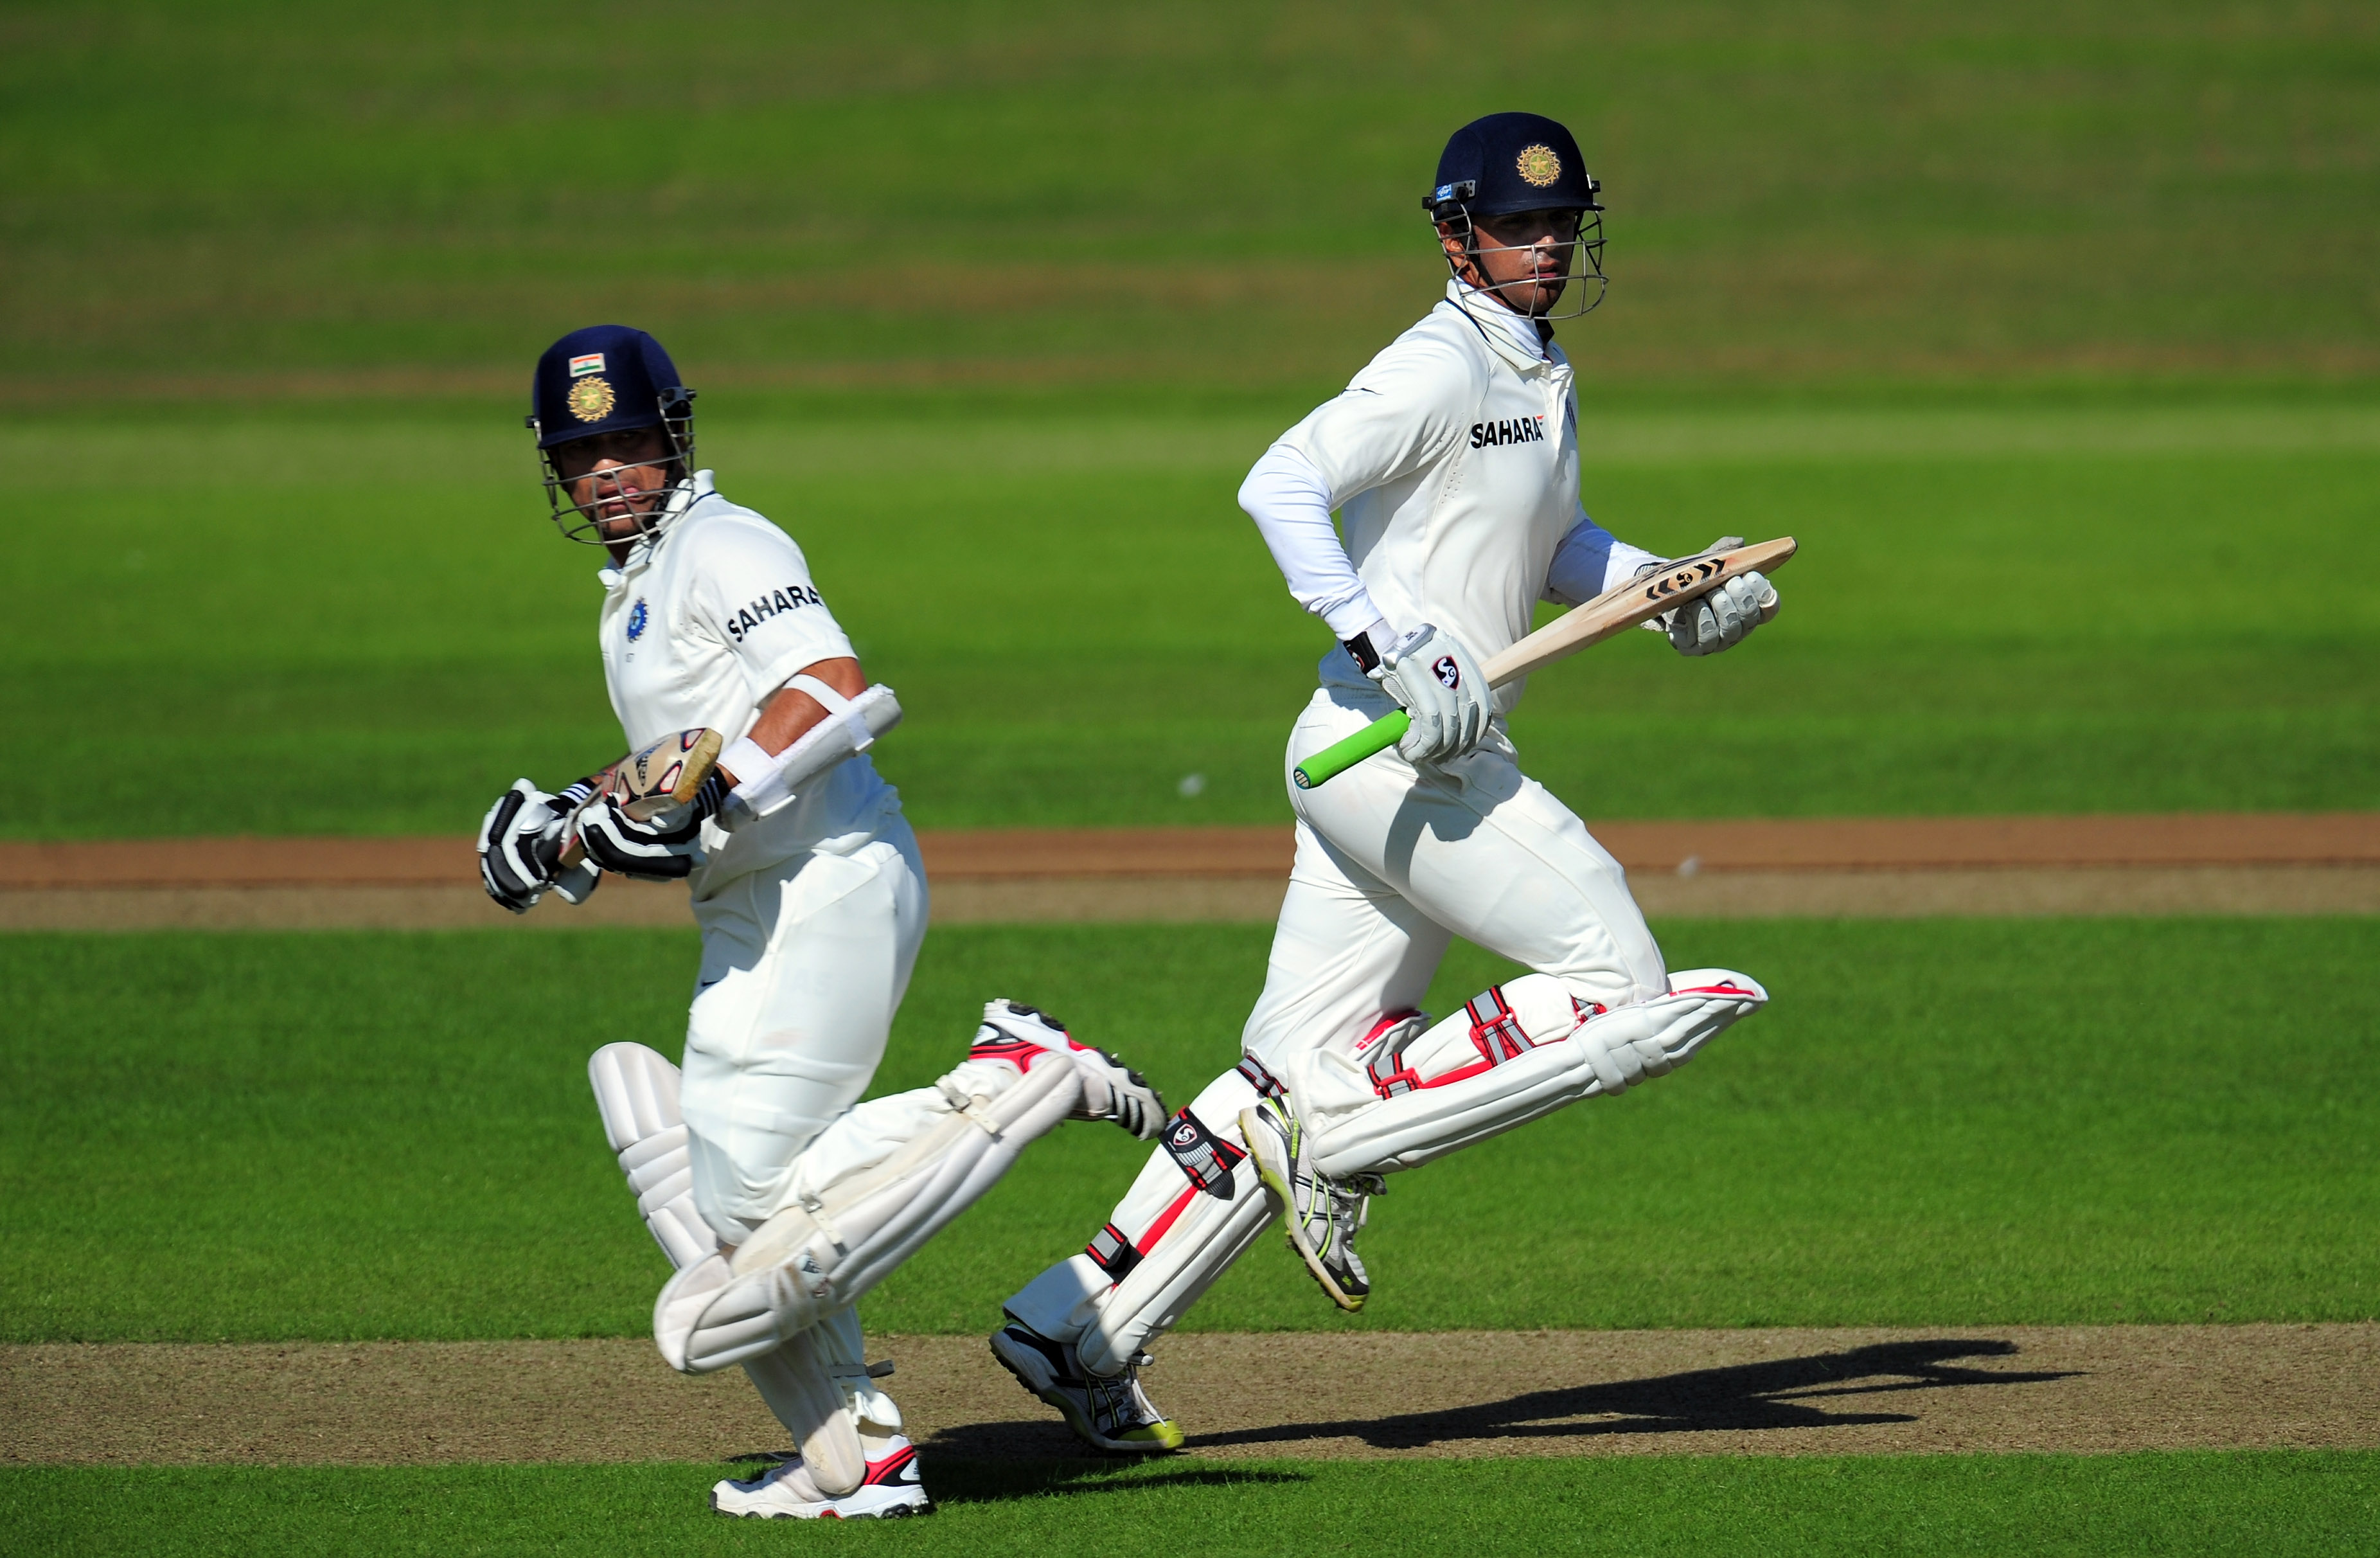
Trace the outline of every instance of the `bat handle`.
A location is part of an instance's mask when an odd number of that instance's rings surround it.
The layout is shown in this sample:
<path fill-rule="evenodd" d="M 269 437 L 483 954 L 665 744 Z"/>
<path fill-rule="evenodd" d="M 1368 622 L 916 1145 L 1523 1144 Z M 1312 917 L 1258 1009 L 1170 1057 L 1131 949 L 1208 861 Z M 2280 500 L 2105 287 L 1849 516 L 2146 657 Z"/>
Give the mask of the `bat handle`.
<path fill-rule="evenodd" d="M 1311 756 L 1293 770 L 1293 779 L 1299 789 L 1315 789 L 1374 754 L 1394 746 L 1410 727 L 1410 716 L 1402 708 L 1383 716 L 1361 730 Z"/>
<path fill-rule="evenodd" d="M 586 860 L 586 850 L 577 830 L 578 820 L 587 809 L 600 800 L 612 783 L 618 765 L 614 764 L 579 782 L 592 786 L 595 792 L 593 797 L 572 812 L 565 827 L 565 845 L 559 859 L 559 867 L 565 870 L 575 870 Z"/>

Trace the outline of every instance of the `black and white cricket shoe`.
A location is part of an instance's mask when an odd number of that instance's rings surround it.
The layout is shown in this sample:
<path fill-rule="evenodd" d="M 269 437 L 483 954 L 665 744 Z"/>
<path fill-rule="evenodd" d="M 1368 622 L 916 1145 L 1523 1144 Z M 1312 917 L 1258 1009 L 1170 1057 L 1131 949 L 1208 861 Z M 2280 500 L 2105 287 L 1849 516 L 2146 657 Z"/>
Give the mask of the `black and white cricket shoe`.
<path fill-rule="evenodd" d="M 1082 1368 L 1073 1346 L 1042 1336 L 1014 1320 L 990 1339 L 994 1357 L 1029 1393 L 1060 1411 L 1077 1436 L 1097 1449 L 1109 1454 L 1151 1454 L 1178 1450 L 1185 1438 L 1178 1426 L 1157 1410 L 1138 1382 L 1139 1358 L 1120 1376 L 1093 1376 Z"/>
<path fill-rule="evenodd" d="M 798 1457 L 786 1459 L 754 1479 L 722 1479 L 711 1490 L 711 1507 L 720 1514 L 743 1517 L 813 1519 L 898 1518 L 930 1514 L 934 1508 L 923 1486 L 917 1455 L 907 1437 L 893 1436 L 883 1455 L 867 1463 L 867 1476 L 858 1490 L 832 1499 L 820 1491 Z"/>
<path fill-rule="evenodd" d="M 1303 1128 L 1284 1101 L 1268 1097 L 1240 1114 L 1241 1128 L 1263 1186 L 1283 1214 L 1289 1244 L 1336 1306 L 1352 1313 L 1363 1308 L 1370 1290 L 1367 1273 L 1354 1248 L 1354 1238 L 1367 1219 L 1370 1196 L 1386 1190 L 1379 1176 L 1366 1174 L 1343 1182 L 1328 1178 L 1316 1170 L 1306 1151 Z"/>

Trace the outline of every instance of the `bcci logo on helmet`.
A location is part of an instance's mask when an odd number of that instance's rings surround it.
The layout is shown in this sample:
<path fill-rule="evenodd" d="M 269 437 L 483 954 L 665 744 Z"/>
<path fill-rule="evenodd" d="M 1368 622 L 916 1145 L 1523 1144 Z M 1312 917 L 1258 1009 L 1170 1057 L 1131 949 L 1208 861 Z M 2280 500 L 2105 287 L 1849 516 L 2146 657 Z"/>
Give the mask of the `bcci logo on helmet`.
<path fill-rule="evenodd" d="M 580 378 L 573 383 L 567 394 L 565 403 L 569 410 L 580 422 L 599 422 L 611 414 L 615 405 L 614 392 L 608 380 L 599 375 Z"/>

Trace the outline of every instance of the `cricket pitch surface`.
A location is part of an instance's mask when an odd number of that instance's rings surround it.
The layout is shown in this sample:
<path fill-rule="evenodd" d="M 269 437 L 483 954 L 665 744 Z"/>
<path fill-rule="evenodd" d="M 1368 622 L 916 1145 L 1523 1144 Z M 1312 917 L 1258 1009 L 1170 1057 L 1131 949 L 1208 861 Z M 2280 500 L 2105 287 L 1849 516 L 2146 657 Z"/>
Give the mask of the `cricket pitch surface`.
<path fill-rule="evenodd" d="M 1655 918 L 2380 913 L 2380 812 L 1605 822 L 1590 826 L 1625 868 L 1637 902 Z M 683 886 L 611 880 L 581 908 L 551 902 L 517 919 L 486 900 L 468 840 L 443 838 L 217 839 L 0 844 L 0 930 L 568 929 L 577 926 L 688 924 Z M 1287 826 L 923 833 L 920 836 L 936 922 L 1270 921 L 1279 910 L 1294 840 Z"/>
<path fill-rule="evenodd" d="M 1328 1334 L 1190 1333 L 1171 1338 L 1147 1382 L 1186 1430 L 1189 1455 L 1327 1458 L 1658 1455 L 1812 1455 L 2380 1446 L 2380 1323 Z M 715 1460 L 784 1448 L 783 1436 L 738 1370 L 696 1380 L 671 1373 L 647 1340 L 225 1345 L 37 1345 L 0 1348 L 0 1465 L 356 1465 Z M 870 1337 L 868 1356 L 895 1361 L 893 1390 L 926 1452 L 974 1458 L 1074 1456 L 1084 1452 L 1053 1413 L 1025 1394 L 974 1336 Z"/>

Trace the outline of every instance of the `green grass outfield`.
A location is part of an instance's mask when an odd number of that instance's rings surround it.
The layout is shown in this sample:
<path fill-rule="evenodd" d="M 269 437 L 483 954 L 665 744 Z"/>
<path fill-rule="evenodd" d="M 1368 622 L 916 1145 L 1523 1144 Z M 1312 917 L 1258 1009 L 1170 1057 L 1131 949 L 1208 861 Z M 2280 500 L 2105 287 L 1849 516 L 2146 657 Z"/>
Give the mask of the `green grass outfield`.
<path fill-rule="evenodd" d="M 1537 676 L 1513 728 L 1529 768 L 1589 817 L 2338 808 L 2380 806 L 2380 595 L 2362 583 L 2380 571 L 2380 404 L 2350 399 L 1947 399 L 1918 406 L 1605 403 L 1590 393 L 1584 423 L 1588 506 L 1622 537 L 1682 553 L 1723 532 L 1800 535 L 1779 620 L 1737 653 L 1690 663 L 1638 633 Z M 512 417 L 317 414 L 40 419 L 0 427 L 0 461 L 75 472 L 52 522 L 19 527 L 1 557 L 1 718 L 76 784 L 23 787 L 0 816 L 0 837 L 467 831 L 516 773 L 558 785 L 617 753 L 592 639 L 598 554 L 555 537 Z M 1084 400 L 1009 417 L 953 409 L 863 422 L 722 394 L 703 443 L 727 490 L 790 528 L 875 675 L 898 688 L 912 718 L 877 754 L 925 827 L 1285 821 L 1280 751 L 1328 636 L 1296 610 L 1232 495 L 1242 473 L 1299 403 L 1130 415 Z"/>
<path fill-rule="evenodd" d="M 2380 1525 L 2380 1453 L 2267 1453 L 1766 1458 L 1684 1457 L 1398 1463 L 1203 1462 L 1121 1469 L 1112 1465 L 936 1463 L 929 1469 L 940 1510 L 930 1521 L 816 1529 L 715 1517 L 704 1491 L 726 1467 L 688 1466 L 233 1469 L 0 1469 L 1 1551 L 50 1555 L 370 1552 L 642 1554 L 823 1551 L 906 1553 L 1141 1555 L 1169 1547 L 1219 1554 L 1347 1552 L 1387 1555 L 1487 1552 L 1607 1554 L 2334 1554 L 2372 1552 Z"/>
<path fill-rule="evenodd" d="M 1672 965 L 1730 964 L 1767 981 L 1775 1003 L 1671 1078 L 1575 1109 L 1394 1181 L 1366 1237 L 1378 1291 L 1360 1319 L 1331 1310 L 1276 1240 L 1263 1243 L 1193 1314 L 1201 1328 L 1398 1330 L 2372 1320 L 2380 1307 L 2380 1069 L 2374 1066 L 2380 925 L 2345 920 L 1670 923 L 1662 934 Z M 664 1264 L 641 1230 L 598 1129 L 582 1067 L 598 1043 L 632 1037 L 676 1053 L 695 957 L 691 934 L 591 931 L 552 934 L 15 936 L 0 940 L 0 980 L 12 1006 L 0 1057 L 0 1341 L 550 1337 L 642 1333 Z M 919 1086 L 955 1062 L 983 997 L 1005 991 L 1050 1004 L 1088 1038 L 1118 1046 L 1179 1101 L 1231 1062 L 1267 940 L 1258 927 L 939 929 L 930 937 L 879 1086 Z M 1111 1129 L 1077 1125 L 1039 1142 L 1004 1183 L 867 1301 L 873 1330 L 965 1333 L 989 1327 L 1009 1291 L 1093 1233 L 1148 1150 Z M 1502 973 L 1472 951 L 1452 957 L 1431 999 L 1441 1013 Z"/>
<path fill-rule="evenodd" d="M 1951 8 L 1891 0 L 1544 9 L 1509 31 L 1417 0 L 981 5 L 899 0 L 863 7 L 720 0 L 596 11 L 540 0 L 499 7 L 426 0 L 397 12 L 254 0 L 182 6 L 84 0 L 0 18 L 0 385 L 16 403 L 126 395 L 361 394 L 453 383 L 513 390 L 539 347 L 571 326 L 616 316 L 658 331 L 705 384 L 962 385 L 992 393 L 1055 384 L 1322 387 L 1406 322 L 1439 268 L 1418 203 L 1450 130 L 1482 113 L 1524 106 L 1566 119 L 1607 188 L 1612 297 L 1593 324 L 1608 371 L 1637 382 L 2362 379 L 2380 374 L 2380 324 L 2368 283 L 2380 251 L 2374 92 L 2380 48 L 2368 5 L 2116 0 Z"/>

